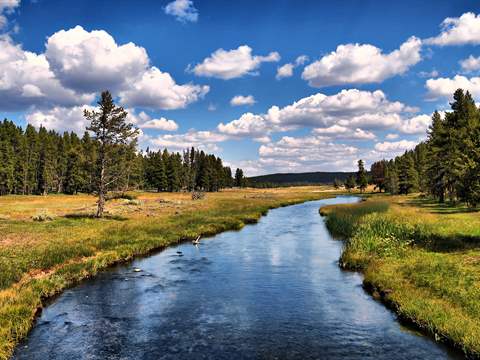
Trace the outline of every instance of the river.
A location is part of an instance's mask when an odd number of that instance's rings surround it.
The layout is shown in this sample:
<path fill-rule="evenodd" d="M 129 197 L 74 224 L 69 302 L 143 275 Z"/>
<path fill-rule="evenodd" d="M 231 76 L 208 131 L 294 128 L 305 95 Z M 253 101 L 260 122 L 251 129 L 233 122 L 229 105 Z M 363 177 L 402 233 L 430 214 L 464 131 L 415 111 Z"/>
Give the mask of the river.
<path fill-rule="evenodd" d="M 247 226 L 240 231 L 226 232 L 202 241 L 198 247 L 188 243 L 168 248 L 154 255 L 112 268 L 64 292 L 45 308 L 26 340 L 16 348 L 14 359 L 263 359 L 452 359 L 460 357 L 428 338 L 402 326 L 395 315 L 363 290 L 361 274 L 341 270 L 337 263 L 343 244 L 330 236 L 317 210 L 323 205 L 358 201 L 353 197 L 340 197 L 296 205 L 272 210 L 256 224 Z"/>

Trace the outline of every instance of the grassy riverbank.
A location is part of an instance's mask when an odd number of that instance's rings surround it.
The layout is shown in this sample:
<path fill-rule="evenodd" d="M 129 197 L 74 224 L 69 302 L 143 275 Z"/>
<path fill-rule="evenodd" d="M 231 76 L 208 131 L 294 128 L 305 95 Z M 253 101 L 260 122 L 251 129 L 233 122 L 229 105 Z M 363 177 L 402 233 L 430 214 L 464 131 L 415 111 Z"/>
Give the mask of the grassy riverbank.
<path fill-rule="evenodd" d="M 436 340 L 442 340 L 458 347 L 468 354 L 476 357 L 480 356 L 480 214 L 465 207 L 441 206 L 430 201 L 413 196 L 406 197 L 396 196 L 373 196 L 362 202 L 354 205 L 325 207 L 320 211 L 327 216 L 327 226 L 334 235 L 348 239 L 340 263 L 347 268 L 361 270 L 365 273 L 365 287 L 389 305 L 404 319 L 413 323 L 435 336 Z"/>
<path fill-rule="evenodd" d="M 0 197 L 0 359 L 7 359 L 18 341 L 25 337 L 32 325 L 36 312 L 46 299 L 84 278 L 95 275 L 98 271 L 112 264 L 200 235 L 206 236 L 232 229 L 239 229 L 245 224 L 255 222 L 271 208 L 332 196 L 332 192 L 322 187 L 297 187 L 266 190 L 242 189 L 207 194 L 205 199 L 193 201 L 189 194 L 153 193 L 134 193 L 135 200 L 119 199 L 107 202 L 107 218 L 100 220 L 89 217 L 95 210 L 95 198 L 87 195 L 67 196 L 62 195 L 36 196 L 10 196 Z"/>

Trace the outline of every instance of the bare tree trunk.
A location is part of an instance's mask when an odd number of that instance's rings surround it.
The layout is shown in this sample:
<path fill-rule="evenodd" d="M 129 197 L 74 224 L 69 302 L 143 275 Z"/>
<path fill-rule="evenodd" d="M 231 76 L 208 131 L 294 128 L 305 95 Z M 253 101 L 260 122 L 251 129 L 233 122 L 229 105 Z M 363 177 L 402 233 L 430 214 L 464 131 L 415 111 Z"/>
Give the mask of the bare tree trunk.
<path fill-rule="evenodd" d="M 96 217 L 100 218 L 103 217 L 104 210 L 105 204 L 105 194 L 106 190 L 105 185 L 105 161 L 104 154 L 100 154 L 101 167 L 99 183 L 98 192 L 97 210 Z"/>

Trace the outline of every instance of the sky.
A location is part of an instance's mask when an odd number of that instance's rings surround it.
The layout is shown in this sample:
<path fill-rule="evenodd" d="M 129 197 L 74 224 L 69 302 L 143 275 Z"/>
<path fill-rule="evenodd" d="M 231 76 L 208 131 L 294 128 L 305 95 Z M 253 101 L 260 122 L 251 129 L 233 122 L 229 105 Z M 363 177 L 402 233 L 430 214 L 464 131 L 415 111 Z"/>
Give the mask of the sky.
<path fill-rule="evenodd" d="M 94 107 L 102 89 L 111 91 L 117 103 L 127 109 L 130 121 L 140 129 L 139 145 L 143 149 L 181 151 L 192 146 L 217 154 L 230 166 L 243 168 L 247 176 L 278 172 L 353 171 L 359 158 L 369 166 L 374 161 L 399 155 L 424 139 L 434 110 L 447 111 L 454 91 L 459 87 L 469 91 L 480 102 L 480 1 L 474 1 L 310 1 L 264 0 L 260 1 L 154 0 L 69 1 L 57 0 L 0 0 L 0 117 L 9 119 L 22 126 L 28 123 L 61 132 L 74 131 L 82 135 L 87 124 L 82 109 Z"/>

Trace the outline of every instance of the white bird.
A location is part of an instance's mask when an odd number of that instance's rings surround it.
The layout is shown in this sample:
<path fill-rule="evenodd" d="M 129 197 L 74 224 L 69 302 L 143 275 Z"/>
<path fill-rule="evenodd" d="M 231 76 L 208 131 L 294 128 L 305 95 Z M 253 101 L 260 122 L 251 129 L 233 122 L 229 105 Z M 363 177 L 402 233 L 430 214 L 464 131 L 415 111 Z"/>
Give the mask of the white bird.
<path fill-rule="evenodd" d="M 198 239 L 196 239 L 191 242 L 195 245 L 201 244 L 200 243 L 200 235 L 196 238 Z"/>

